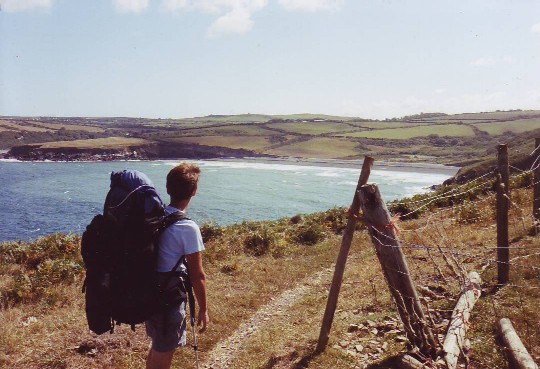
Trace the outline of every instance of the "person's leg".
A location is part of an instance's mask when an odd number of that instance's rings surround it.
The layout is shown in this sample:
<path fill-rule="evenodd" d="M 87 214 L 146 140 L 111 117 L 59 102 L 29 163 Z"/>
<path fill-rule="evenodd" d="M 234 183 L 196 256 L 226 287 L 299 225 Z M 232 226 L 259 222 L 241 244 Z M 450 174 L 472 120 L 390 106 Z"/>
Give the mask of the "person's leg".
<path fill-rule="evenodd" d="M 150 349 L 147 358 L 146 365 L 146 369 L 170 369 L 174 352 L 174 350 L 166 352 L 160 352 Z"/>

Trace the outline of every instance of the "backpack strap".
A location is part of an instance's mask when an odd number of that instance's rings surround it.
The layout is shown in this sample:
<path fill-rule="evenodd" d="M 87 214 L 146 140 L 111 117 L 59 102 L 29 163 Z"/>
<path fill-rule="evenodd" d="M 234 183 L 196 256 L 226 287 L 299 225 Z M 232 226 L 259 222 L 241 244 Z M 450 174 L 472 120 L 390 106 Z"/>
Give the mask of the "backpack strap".
<path fill-rule="evenodd" d="M 167 215 L 164 219 L 162 225 L 158 228 L 157 232 L 160 234 L 167 228 L 173 224 L 179 221 L 184 220 L 190 220 L 190 218 L 186 216 L 186 214 L 180 211 L 178 211 Z M 184 255 L 182 255 L 171 270 L 171 272 L 172 272 L 176 271 L 179 266 L 183 263 L 186 264 Z"/>

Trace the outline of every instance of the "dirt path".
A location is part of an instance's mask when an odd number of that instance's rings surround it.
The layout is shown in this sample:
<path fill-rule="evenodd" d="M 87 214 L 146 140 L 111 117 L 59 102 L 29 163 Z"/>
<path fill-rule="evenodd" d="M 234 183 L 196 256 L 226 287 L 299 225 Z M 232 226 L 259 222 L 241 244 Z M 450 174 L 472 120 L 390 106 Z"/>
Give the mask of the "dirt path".
<path fill-rule="evenodd" d="M 242 342 L 259 331 L 264 330 L 267 325 L 271 324 L 275 325 L 280 318 L 286 315 L 290 306 L 303 297 L 313 288 L 330 283 L 332 276 L 333 268 L 327 268 L 303 279 L 292 289 L 285 291 L 266 305 L 262 306 L 248 321 L 241 323 L 237 330 L 230 335 L 227 339 L 217 343 L 213 350 L 204 355 L 202 368 L 211 369 L 228 369 L 242 347 Z"/>

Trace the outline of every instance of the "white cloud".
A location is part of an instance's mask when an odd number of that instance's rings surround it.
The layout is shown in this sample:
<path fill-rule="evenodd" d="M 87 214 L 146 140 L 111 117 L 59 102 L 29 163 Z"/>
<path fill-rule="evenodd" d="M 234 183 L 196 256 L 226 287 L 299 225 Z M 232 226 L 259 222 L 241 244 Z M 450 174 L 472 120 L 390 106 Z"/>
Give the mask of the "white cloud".
<path fill-rule="evenodd" d="M 117 11 L 122 12 L 133 12 L 138 13 L 143 11 L 147 8 L 149 4 L 149 0 L 113 0 L 114 5 Z"/>
<path fill-rule="evenodd" d="M 183 10 L 194 11 L 201 11 L 207 13 L 217 14 L 218 18 L 210 25 L 207 32 L 207 36 L 211 38 L 216 38 L 223 34 L 240 33 L 248 32 L 252 29 L 254 22 L 252 18 L 253 13 L 262 9 L 267 6 L 269 0 L 163 0 L 162 4 L 164 9 L 168 11 L 179 11 Z"/>
<path fill-rule="evenodd" d="M 53 0 L 0 0 L 0 7 L 2 11 L 10 12 L 25 11 L 32 10 L 38 8 L 43 8 L 47 9 L 52 7 L 53 3 Z"/>
<path fill-rule="evenodd" d="M 531 27 L 531 32 L 535 33 L 540 34 L 540 23 L 537 23 Z"/>
<path fill-rule="evenodd" d="M 293 11 L 298 11 L 313 12 L 321 10 L 339 10 L 343 4 L 343 0 L 279 0 L 279 2 L 286 10 Z"/>
<path fill-rule="evenodd" d="M 219 36 L 223 34 L 232 33 L 244 33 L 249 31 L 253 26 L 253 21 L 251 18 L 251 13 L 245 9 L 241 8 L 236 8 L 218 18 L 209 28 L 207 33 L 208 37 L 214 38 Z"/>

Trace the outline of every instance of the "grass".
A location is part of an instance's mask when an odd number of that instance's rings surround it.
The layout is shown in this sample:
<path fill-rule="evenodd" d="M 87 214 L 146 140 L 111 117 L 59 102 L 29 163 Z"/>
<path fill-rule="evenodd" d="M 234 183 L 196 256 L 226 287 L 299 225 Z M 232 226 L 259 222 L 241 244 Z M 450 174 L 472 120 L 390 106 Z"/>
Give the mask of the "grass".
<path fill-rule="evenodd" d="M 268 136 L 276 133 L 274 131 L 266 130 L 262 126 L 258 125 L 236 124 L 234 125 L 226 125 L 218 127 L 204 128 L 206 127 L 199 128 L 195 128 L 184 131 L 181 131 L 182 135 L 207 136 L 223 135 L 232 136 L 236 135 L 245 136 Z"/>
<path fill-rule="evenodd" d="M 414 162 L 422 161 L 463 166 L 472 164 L 487 156 L 493 156 L 492 149 L 500 141 L 513 141 L 530 138 L 534 131 L 540 129 L 539 122 L 540 111 L 509 111 L 501 112 L 460 114 L 455 115 L 425 114 L 384 121 L 368 121 L 357 118 L 329 116 L 314 114 L 272 115 L 257 114 L 223 115 L 181 119 L 112 118 L 21 118 L 6 117 L 0 120 L 0 148 L 4 149 L 27 144 L 47 143 L 56 149 L 69 148 L 76 146 L 99 149 L 102 141 L 86 141 L 90 139 L 120 137 L 146 139 L 141 144 L 172 141 L 194 143 L 212 147 L 252 150 L 259 154 L 340 159 L 360 158 L 365 155 L 372 155 L 384 160 Z M 41 156 L 36 147 L 34 156 L 27 149 L 13 155 L 30 158 Z M 163 151 L 142 149 L 143 155 L 154 157 Z M 123 149 L 132 144 L 128 141 L 125 145 L 121 142 L 112 146 Z M 64 158 L 60 149 L 48 156 Z"/>
<path fill-rule="evenodd" d="M 465 125 L 451 124 L 446 124 L 444 125 L 414 126 L 409 128 L 383 129 L 379 129 L 368 131 L 364 131 L 352 133 L 340 134 L 340 136 L 385 139 L 392 139 L 401 140 L 422 137 L 426 137 L 431 135 L 455 137 L 470 137 L 474 136 L 474 132 L 471 127 Z"/>
<path fill-rule="evenodd" d="M 308 140 L 284 145 L 266 151 L 270 154 L 288 156 L 311 158 L 315 157 L 320 158 L 340 158 L 354 156 L 361 156 L 361 153 L 357 149 L 357 143 L 343 139 L 335 138 L 313 138 Z"/>
<path fill-rule="evenodd" d="M 64 141 L 53 142 L 40 144 L 40 147 L 45 149 L 56 148 L 72 148 L 87 149 L 98 148 L 102 149 L 123 148 L 129 146 L 136 146 L 149 144 L 151 142 L 144 139 L 124 137 L 106 137 L 108 138 L 86 139 L 82 140 Z"/>
<path fill-rule="evenodd" d="M 206 225 L 202 227 L 207 249 L 204 254 L 212 322 L 209 331 L 200 337 L 201 358 L 205 359 L 213 349 L 267 304 L 276 304 L 267 319 L 262 315 L 251 330 L 231 347 L 235 350 L 226 367 L 234 369 L 259 368 L 355 368 L 365 364 L 374 369 L 391 367 L 391 358 L 405 350 L 394 304 L 390 297 L 375 253 L 365 229 L 360 228 L 354 238 L 327 350 L 321 355 L 313 355 L 335 260 L 346 220 L 345 209 L 333 209 L 326 212 L 266 222 L 247 222 L 231 226 Z M 540 357 L 540 273 L 537 266 L 540 261 L 540 237 L 531 232 L 531 189 L 513 186 L 510 220 L 511 255 L 513 259 L 511 283 L 497 292 L 493 288 L 497 282 L 496 241 L 493 194 L 488 192 L 453 202 L 453 206 L 429 209 L 419 218 L 398 223 L 402 248 L 425 307 L 441 333 L 462 287 L 462 274 L 472 269 L 481 273 L 483 295 L 474 308 L 468 335 L 473 346 L 468 355 L 472 367 L 481 369 L 505 366 L 505 359 L 495 339 L 494 328 L 498 318 L 509 317 L 526 346 L 537 361 Z M 51 262 L 79 264 L 77 237 L 57 235 L 27 243 L 3 243 L 0 247 L 0 293 L 4 300 L 0 315 L 0 367 L 79 368 L 129 368 L 142 367 L 149 342 L 141 328 L 132 333 L 128 327 L 119 327 L 115 334 L 97 337 L 86 330 L 80 268 L 69 268 L 68 274 L 51 267 Z M 175 354 L 174 366 L 193 367 L 193 352 L 187 348 Z M 17 275 L 28 275 L 31 288 L 14 285 Z M 4 299 L 15 287 L 24 292 L 23 299 Z M 431 199 L 416 199 L 418 207 Z"/>
<path fill-rule="evenodd" d="M 318 135 L 322 134 L 335 133 L 341 132 L 350 131 L 354 129 L 351 125 L 343 123 L 337 122 L 295 122 L 293 123 L 278 123 L 268 124 L 268 127 L 273 128 L 279 129 L 287 132 L 301 134 Z"/>
<path fill-rule="evenodd" d="M 29 124 L 25 122 L 19 122 L 15 123 L 7 120 L 0 120 L 0 126 L 7 129 L 11 130 L 27 132 L 51 132 L 54 130 L 42 127 L 37 127 Z"/>
<path fill-rule="evenodd" d="M 67 124 L 59 124 L 45 123 L 37 121 L 33 121 L 32 124 L 33 126 L 42 127 L 55 130 L 65 129 L 65 130 L 90 132 L 94 133 L 99 132 L 104 132 L 103 128 L 90 125 Z"/>
<path fill-rule="evenodd" d="M 540 119 L 536 118 L 537 119 L 519 120 L 504 122 L 478 123 L 474 125 L 477 128 L 492 135 L 501 135 L 507 132 L 520 133 L 531 131 L 536 129 L 540 129 Z"/>
<path fill-rule="evenodd" d="M 397 121 L 395 122 L 365 122 L 355 123 L 357 122 L 351 123 L 356 126 L 365 128 L 378 129 L 386 129 L 401 128 L 406 127 L 421 126 L 424 124 L 429 124 L 427 123 L 421 123 L 413 122 L 415 123 L 401 122 Z"/>
<path fill-rule="evenodd" d="M 202 136 L 200 137 L 193 137 L 175 138 L 174 142 L 184 142 L 210 146 L 226 147 L 236 149 L 254 150 L 258 151 L 269 145 L 269 137 L 245 136 Z"/>

